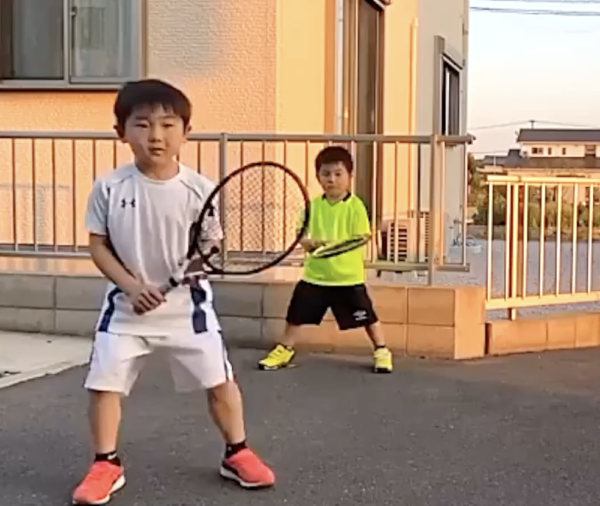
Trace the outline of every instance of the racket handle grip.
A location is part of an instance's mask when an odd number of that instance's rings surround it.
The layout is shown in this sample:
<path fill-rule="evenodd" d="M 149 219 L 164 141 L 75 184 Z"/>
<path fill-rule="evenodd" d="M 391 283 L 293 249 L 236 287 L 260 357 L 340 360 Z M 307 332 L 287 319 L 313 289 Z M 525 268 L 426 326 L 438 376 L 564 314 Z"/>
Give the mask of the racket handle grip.
<path fill-rule="evenodd" d="M 159 287 L 159 291 L 164 295 L 168 294 L 171 291 L 175 288 L 180 285 L 183 280 L 183 279 L 178 282 L 178 281 L 173 278 L 170 278 L 168 282 L 164 284 Z"/>

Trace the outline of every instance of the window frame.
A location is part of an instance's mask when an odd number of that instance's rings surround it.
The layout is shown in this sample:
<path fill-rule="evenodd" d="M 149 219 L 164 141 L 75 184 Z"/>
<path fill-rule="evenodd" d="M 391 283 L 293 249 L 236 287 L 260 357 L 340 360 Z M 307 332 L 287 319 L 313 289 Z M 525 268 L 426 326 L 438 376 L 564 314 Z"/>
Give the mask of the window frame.
<path fill-rule="evenodd" d="M 338 93 L 338 118 L 337 122 L 339 133 L 351 135 L 356 134 L 358 113 L 358 69 L 359 47 L 358 35 L 359 27 L 359 2 L 363 1 L 368 3 L 379 12 L 379 23 L 378 58 L 376 75 L 375 128 L 377 133 L 381 133 L 383 128 L 384 94 L 383 86 L 385 73 L 385 7 L 390 4 L 382 0 L 341 0 L 343 7 L 343 15 L 341 42 L 338 55 L 340 59 L 338 69 Z"/>
<path fill-rule="evenodd" d="M 461 134 L 462 116 L 461 92 L 462 90 L 462 69 L 453 61 L 445 55 L 442 58 L 442 73 L 441 96 L 441 111 L 440 126 L 442 135 L 453 135 L 457 136 Z M 452 88 L 454 83 L 455 89 Z M 451 80 L 454 76 L 454 81 Z"/>
<path fill-rule="evenodd" d="M 436 35 L 434 38 L 434 95 L 432 131 L 438 135 L 464 135 L 466 132 L 466 122 L 465 120 L 466 110 L 464 102 L 464 88 L 466 77 L 465 73 L 466 69 L 466 60 L 461 54 L 450 46 L 442 36 Z M 457 74 L 458 80 L 457 79 L 458 120 L 458 133 L 454 134 L 449 134 L 444 132 L 444 128 L 449 122 L 444 123 L 444 105 L 445 79 L 446 67 L 448 67 Z"/>
<path fill-rule="evenodd" d="M 131 21 L 128 32 L 131 38 L 132 53 L 131 59 L 134 63 L 132 71 L 128 76 L 120 77 L 77 77 L 72 75 L 73 69 L 73 49 L 72 44 L 75 19 L 72 14 L 75 0 L 62 0 L 63 4 L 64 28 L 62 44 L 63 48 L 63 69 L 64 77 L 60 79 L 7 79 L 0 74 L 0 91 L 7 90 L 19 91 L 36 90 L 88 90 L 107 91 L 119 89 L 125 82 L 141 78 L 145 73 L 145 21 L 146 9 L 145 0 L 126 0 L 132 7 Z M 3 39 L 0 33 L 0 45 Z"/>

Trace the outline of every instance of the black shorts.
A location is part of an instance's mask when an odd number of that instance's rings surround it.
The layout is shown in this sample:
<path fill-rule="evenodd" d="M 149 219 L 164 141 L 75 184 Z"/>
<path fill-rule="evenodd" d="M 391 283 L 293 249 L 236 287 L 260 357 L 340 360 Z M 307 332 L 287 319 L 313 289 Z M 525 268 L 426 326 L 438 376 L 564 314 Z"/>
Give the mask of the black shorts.
<path fill-rule="evenodd" d="M 312 284 L 301 280 L 295 287 L 288 309 L 286 320 L 289 324 L 298 326 L 305 325 L 319 325 L 330 307 L 340 330 L 345 330 L 364 327 L 375 324 L 378 320 L 371 300 L 364 284 L 348 286 L 326 286 Z"/>

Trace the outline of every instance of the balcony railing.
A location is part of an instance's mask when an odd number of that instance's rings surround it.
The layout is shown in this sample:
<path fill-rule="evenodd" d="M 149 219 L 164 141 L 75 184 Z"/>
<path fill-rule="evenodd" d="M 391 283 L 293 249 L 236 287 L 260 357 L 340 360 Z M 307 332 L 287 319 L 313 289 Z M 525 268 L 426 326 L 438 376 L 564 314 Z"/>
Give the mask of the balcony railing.
<path fill-rule="evenodd" d="M 594 302 L 600 300 L 600 253 L 598 243 L 600 228 L 600 180 L 593 177 L 557 177 L 498 175 L 488 175 L 488 181 L 487 211 L 487 309 L 508 309 L 510 318 L 515 318 L 517 308 L 563 304 Z M 497 262 L 498 258 L 503 258 L 503 262 Z"/>
<path fill-rule="evenodd" d="M 180 153 L 180 161 L 217 181 L 244 163 L 261 160 L 277 161 L 295 169 L 313 196 L 320 191 L 314 168 L 314 160 L 319 150 L 328 145 L 339 144 L 347 146 L 356 157 L 357 173 L 354 179 L 359 194 L 368 202 L 374 233 L 369 249 L 369 266 L 380 271 L 428 271 L 431 284 L 436 270 L 465 270 L 467 266 L 465 248 L 460 262 L 453 264 L 445 263 L 443 247 L 449 208 L 460 209 L 457 221 L 460 235 L 466 236 L 466 145 L 471 141 L 470 137 L 363 135 L 350 136 L 332 135 L 244 134 L 193 134 Z M 65 258 L 88 258 L 88 238 L 84 223 L 88 195 L 96 178 L 115 167 L 132 161 L 130 150 L 111 133 L 87 132 L 0 132 L 0 247 L 0 256 L 23 256 Z"/>

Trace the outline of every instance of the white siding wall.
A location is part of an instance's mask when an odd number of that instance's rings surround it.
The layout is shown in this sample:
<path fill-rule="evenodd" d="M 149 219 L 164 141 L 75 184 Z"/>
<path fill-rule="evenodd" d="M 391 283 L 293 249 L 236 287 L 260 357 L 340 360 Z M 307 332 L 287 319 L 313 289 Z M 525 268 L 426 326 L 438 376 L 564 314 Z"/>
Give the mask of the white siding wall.
<path fill-rule="evenodd" d="M 434 124 L 434 94 L 435 36 L 444 37 L 446 48 L 465 65 L 461 78 L 461 134 L 466 133 L 467 103 L 467 68 L 466 63 L 468 59 L 468 31 L 469 11 L 468 0 L 419 0 L 419 39 L 417 115 L 417 134 L 433 134 Z M 446 191 L 444 196 L 445 224 L 446 246 L 458 232 L 455 221 L 462 217 L 462 194 L 464 162 L 464 152 L 460 147 L 446 151 L 446 162 L 445 171 Z M 429 198 L 428 190 L 429 172 L 429 153 L 424 153 L 422 170 L 422 201 L 428 204 Z"/>
<path fill-rule="evenodd" d="M 546 157 L 550 156 L 555 157 L 583 157 L 585 154 L 585 144 L 568 144 L 532 143 L 521 143 L 521 153 L 526 156 L 535 157 Z M 600 156 L 600 145 L 596 145 L 596 156 Z"/>

